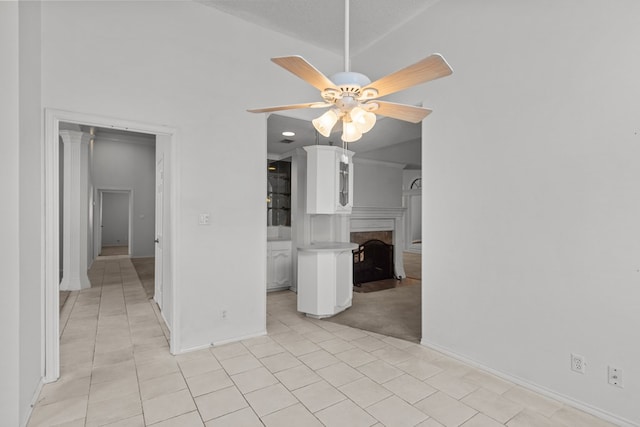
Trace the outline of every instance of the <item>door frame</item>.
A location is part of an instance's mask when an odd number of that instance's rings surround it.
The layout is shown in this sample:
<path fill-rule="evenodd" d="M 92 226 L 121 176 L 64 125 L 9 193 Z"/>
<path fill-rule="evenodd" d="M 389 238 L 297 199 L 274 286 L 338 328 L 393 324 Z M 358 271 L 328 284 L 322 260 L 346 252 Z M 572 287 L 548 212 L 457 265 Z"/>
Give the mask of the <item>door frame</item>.
<path fill-rule="evenodd" d="M 103 208 L 103 194 L 106 193 L 128 194 L 128 228 L 127 232 L 128 242 L 127 246 L 129 258 L 132 253 L 133 219 L 133 189 L 127 188 L 96 188 L 95 190 L 97 195 L 94 208 L 94 226 L 95 234 L 94 238 L 95 242 L 94 248 L 98 250 L 96 257 L 100 254 L 102 247 L 102 230 Z"/>
<path fill-rule="evenodd" d="M 155 162 L 155 199 L 156 219 L 154 227 L 154 235 L 155 239 L 154 254 L 155 257 L 154 262 L 154 299 L 164 317 L 164 276 L 157 273 L 164 270 L 164 214 L 163 207 L 165 202 L 164 165 L 164 153 L 160 154 L 156 153 Z M 161 181 L 162 201 L 158 203 L 160 184 Z"/>
<path fill-rule="evenodd" d="M 171 245 L 170 257 L 165 257 L 164 262 L 169 264 L 172 306 L 170 350 L 174 355 L 179 347 L 179 290 L 175 262 L 177 258 L 177 236 L 179 188 L 177 181 L 179 176 L 178 147 L 176 143 L 176 130 L 170 127 L 83 113 L 55 109 L 45 108 L 45 123 L 43 143 L 43 168 L 42 183 L 44 191 L 41 197 L 43 209 L 42 222 L 43 245 L 41 255 L 44 260 L 42 320 L 42 345 L 44 350 L 42 356 L 43 383 L 55 382 L 60 376 L 59 307 L 59 209 L 60 205 L 59 194 L 59 122 L 68 122 L 83 125 L 108 128 L 145 133 L 166 137 L 168 145 L 164 155 L 169 158 L 170 177 L 169 184 L 171 189 L 169 198 L 165 198 L 164 203 L 170 213 L 169 221 L 164 217 L 164 226 L 168 227 Z"/>

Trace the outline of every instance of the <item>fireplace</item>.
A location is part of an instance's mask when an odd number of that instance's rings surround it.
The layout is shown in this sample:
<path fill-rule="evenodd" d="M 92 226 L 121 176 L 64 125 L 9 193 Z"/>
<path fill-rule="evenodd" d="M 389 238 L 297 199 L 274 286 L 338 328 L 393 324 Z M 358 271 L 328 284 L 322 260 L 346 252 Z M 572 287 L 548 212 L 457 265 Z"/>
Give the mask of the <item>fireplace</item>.
<path fill-rule="evenodd" d="M 377 239 L 371 239 L 359 245 L 358 249 L 353 251 L 353 284 L 359 286 L 363 283 L 387 279 L 394 278 L 394 271 L 393 264 L 394 254 L 393 245 L 389 244 Z"/>
<path fill-rule="evenodd" d="M 381 240 L 392 247 L 391 254 L 393 262 L 391 264 L 391 275 L 388 277 L 404 278 L 406 276 L 403 264 L 403 249 L 405 246 L 404 237 L 405 233 L 404 224 L 405 208 L 397 207 L 358 207 L 354 206 L 349 219 L 350 241 L 361 245 L 369 240 Z"/>

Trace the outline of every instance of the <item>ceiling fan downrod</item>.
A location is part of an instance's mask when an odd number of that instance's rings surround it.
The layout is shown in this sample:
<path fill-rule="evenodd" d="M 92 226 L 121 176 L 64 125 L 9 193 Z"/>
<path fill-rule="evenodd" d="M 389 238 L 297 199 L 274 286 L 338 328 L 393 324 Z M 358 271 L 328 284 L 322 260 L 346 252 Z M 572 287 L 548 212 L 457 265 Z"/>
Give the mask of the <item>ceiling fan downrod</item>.
<path fill-rule="evenodd" d="M 349 41 L 349 8 L 350 4 L 349 0 L 345 0 L 345 23 L 344 46 L 344 66 L 345 72 L 350 72 Z"/>

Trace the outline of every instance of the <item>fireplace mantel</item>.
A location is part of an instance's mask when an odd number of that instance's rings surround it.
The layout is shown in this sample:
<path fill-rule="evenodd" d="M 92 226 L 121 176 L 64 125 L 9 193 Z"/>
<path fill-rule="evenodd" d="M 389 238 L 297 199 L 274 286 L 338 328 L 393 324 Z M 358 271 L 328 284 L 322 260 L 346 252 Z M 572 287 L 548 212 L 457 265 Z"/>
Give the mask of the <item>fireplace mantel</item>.
<path fill-rule="evenodd" d="M 377 231 L 393 231 L 394 261 L 395 276 L 403 278 L 406 277 L 403 264 L 403 251 L 405 246 L 404 239 L 405 230 L 404 225 L 404 220 L 406 212 L 406 208 L 402 207 L 361 207 L 353 206 L 350 218 L 350 232 Z"/>

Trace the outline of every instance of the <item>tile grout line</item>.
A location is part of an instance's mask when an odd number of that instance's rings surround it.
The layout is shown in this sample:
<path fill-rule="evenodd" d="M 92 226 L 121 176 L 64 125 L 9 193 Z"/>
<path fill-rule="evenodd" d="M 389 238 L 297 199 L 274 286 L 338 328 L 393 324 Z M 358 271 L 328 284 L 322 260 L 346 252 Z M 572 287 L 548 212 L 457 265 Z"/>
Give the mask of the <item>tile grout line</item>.
<path fill-rule="evenodd" d="M 89 390 L 87 395 L 87 399 L 85 415 L 85 426 L 87 425 L 89 417 L 89 405 L 93 380 L 94 365 L 99 325 L 100 315 L 100 309 L 102 305 L 104 288 L 103 289 L 104 280 L 104 276 L 106 272 L 105 268 L 102 272 L 100 283 L 100 300 L 98 304 L 96 325 L 93 343 L 93 357 L 91 361 L 91 369 L 89 377 Z M 90 280 L 91 287 L 89 289 L 93 288 L 93 284 Z"/>
<path fill-rule="evenodd" d="M 133 336 L 131 327 L 131 323 L 129 313 L 129 305 L 127 302 L 127 297 L 124 288 L 124 280 L 122 277 L 122 268 L 121 271 L 121 281 L 125 311 L 127 317 L 127 321 L 129 333 L 129 337 L 131 342 L 131 354 L 132 358 L 135 368 L 135 372 L 138 391 L 138 395 L 140 399 L 140 406 L 143 423 L 146 427 L 147 424 L 143 402 L 143 397 L 141 391 L 141 384 L 138 371 L 138 365 L 135 358 L 135 344 L 133 341 Z M 130 265 L 134 267 L 129 258 L 128 261 Z M 119 261 L 119 264 L 123 261 Z M 139 282 L 139 276 L 138 279 Z"/>

